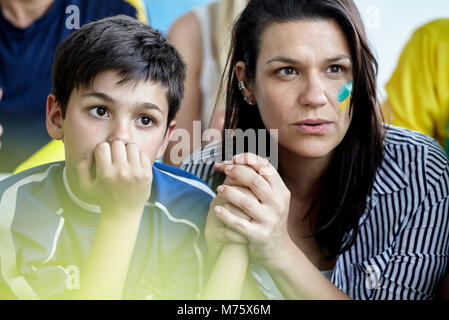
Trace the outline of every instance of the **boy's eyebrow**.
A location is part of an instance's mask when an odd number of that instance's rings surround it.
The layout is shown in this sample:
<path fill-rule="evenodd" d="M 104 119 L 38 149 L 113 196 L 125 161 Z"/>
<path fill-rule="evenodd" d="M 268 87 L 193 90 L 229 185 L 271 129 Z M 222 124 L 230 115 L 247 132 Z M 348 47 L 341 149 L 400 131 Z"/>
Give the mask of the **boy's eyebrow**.
<path fill-rule="evenodd" d="M 143 102 L 145 103 L 140 103 L 136 104 L 133 108 L 133 112 L 137 112 L 143 109 L 148 110 L 156 110 L 163 114 L 163 111 L 156 105 L 152 103 L 148 102 Z M 83 97 L 94 97 L 104 101 L 112 103 L 116 101 L 113 98 L 106 94 L 99 92 L 91 92 L 83 94 Z"/>
<path fill-rule="evenodd" d="M 114 102 L 115 100 L 111 97 L 106 94 L 99 92 L 91 92 L 83 94 L 83 97 L 93 97 L 109 102 Z"/>
<path fill-rule="evenodd" d="M 163 114 L 163 111 L 156 105 L 152 103 L 148 102 L 143 102 L 145 103 L 137 104 L 133 107 L 133 111 L 136 112 L 138 112 L 143 109 L 146 110 L 156 110 L 160 113 Z"/>

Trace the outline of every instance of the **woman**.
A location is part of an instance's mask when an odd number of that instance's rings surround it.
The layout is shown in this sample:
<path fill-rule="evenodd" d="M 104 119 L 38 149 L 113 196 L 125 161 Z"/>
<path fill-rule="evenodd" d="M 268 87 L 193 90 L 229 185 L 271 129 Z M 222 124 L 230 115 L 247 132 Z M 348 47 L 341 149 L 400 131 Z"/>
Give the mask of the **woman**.
<path fill-rule="evenodd" d="M 204 294 L 206 298 L 240 298 L 247 284 L 254 282 L 266 298 L 313 299 L 431 299 L 447 265 L 448 248 L 449 166 L 445 154 L 435 141 L 419 133 L 395 127 L 381 126 L 376 95 L 376 61 L 369 46 L 358 10 L 352 0 L 252 0 L 235 24 L 228 67 L 226 127 L 236 132 L 240 129 L 277 129 L 278 155 L 278 170 L 258 156 L 248 153 L 232 158 L 232 165 L 209 163 L 222 156 L 225 143 L 212 145 L 192 155 L 184 167 L 200 176 L 219 192 L 211 207 L 205 232 L 212 259 L 215 263 Z M 250 265 L 245 275 L 249 257 Z"/>

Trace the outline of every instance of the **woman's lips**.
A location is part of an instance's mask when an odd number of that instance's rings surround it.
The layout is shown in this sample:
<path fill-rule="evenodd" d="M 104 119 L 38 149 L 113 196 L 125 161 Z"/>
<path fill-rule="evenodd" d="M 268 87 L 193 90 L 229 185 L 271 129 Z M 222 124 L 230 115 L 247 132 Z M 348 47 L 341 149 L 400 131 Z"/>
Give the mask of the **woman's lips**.
<path fill-rule="evenodd" d="M 317 134 L 315 135 L 323 134 L 328 130 L 332 123 L 332 122 L 327 121 L 323 120 L 307 120 L 295 124 L 294 126 L 301 132 L 307 134 Z"/>

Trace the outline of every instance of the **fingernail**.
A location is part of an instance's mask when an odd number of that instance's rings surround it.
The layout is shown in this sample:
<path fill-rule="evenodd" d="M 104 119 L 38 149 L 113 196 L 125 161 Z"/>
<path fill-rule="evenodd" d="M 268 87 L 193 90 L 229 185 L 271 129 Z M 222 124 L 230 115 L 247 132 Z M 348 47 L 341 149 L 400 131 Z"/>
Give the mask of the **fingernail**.
<path fill-rule="evenodd" d="M 235 155 L 233 159 L 234 159 L 234 162 L 239 163 L 244 161 L 244 154 L 237 154 L 239 155 Z"/>
<path fill-rule="evenodd" d="M 219 186 L 217 189 L 218 192 L 221 193 L 224 191 L 224 187 L 223 186 Z"/>
<path fill-rule="evenodd" d="M 217 205 L 214 209 L 216 212 L 221 213 L 223 211 L 222 207 L 218 206 Z"/>
<path fill-rule="evenodd" d="M 227 172 L 230 172 L 232 170 L 233 166 L 234 165 L 227 165 L 225 168 L 226 173 Z"/>

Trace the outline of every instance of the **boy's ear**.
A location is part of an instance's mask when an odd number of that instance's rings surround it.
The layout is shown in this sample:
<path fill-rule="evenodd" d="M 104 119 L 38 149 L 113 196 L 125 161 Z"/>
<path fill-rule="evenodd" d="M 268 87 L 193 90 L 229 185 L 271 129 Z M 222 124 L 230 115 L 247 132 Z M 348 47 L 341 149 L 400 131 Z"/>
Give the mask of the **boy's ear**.
<path fill-rule="evenodd" d="M 47 99 L 46 110 L 46 125 L 48 133 L 53 139 L 58 140 L 63 139 L 62 120 L 62 113 L 59 102 L 58 103 L 54 94 L 50 94 Z"/>
<path fill-rule="evenodd" d="M 159 148 L 156 156 L 156 160 L 158 160 L 162 158 L 164 154 L 171 137 L 176 126 L 176 121 L 174 120 L 172 120 L 167 128 L 166 133 L 160 147 Z"/>

